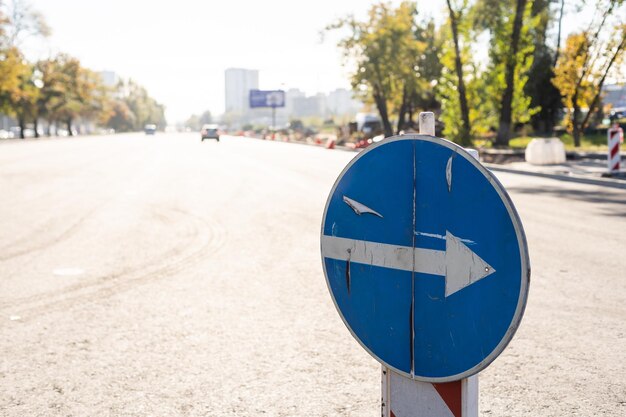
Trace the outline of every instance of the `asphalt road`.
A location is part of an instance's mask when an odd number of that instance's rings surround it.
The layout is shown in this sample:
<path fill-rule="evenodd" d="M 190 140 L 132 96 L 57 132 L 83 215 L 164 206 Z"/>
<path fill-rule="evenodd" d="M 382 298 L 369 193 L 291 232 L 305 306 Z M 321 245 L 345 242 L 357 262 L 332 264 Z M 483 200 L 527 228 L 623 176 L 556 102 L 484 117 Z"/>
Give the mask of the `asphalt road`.
<path fill-rule="evenodd" d="M 0 416 L 228 416 L 379 416 L 380 367 L 353 339 L 336 312 L 326 287 L 319 256 L 319 230 L 326 197 L 338 173 L 355 154 L 299 145 L 230 137 L 202 143 L 196 134 L 160 134 L 0 142 Z M 626 191 L 498 172 L 518 208 L 527 233 L 533 272 L 528 307 L 520 329 L 506 351 L 480 376 L 481 416 L 626 416 Z"/>

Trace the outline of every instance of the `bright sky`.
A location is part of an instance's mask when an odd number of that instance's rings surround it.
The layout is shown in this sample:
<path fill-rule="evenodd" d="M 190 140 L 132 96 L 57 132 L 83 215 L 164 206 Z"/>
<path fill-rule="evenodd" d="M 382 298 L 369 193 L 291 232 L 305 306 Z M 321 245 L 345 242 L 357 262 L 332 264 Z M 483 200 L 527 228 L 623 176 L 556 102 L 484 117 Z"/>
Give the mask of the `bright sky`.
<path fill-rule="evenodd" d="M 260 69 L 260 89 L 298 88 L 309 94 L 327 92 L 339 87 L 349 88 L 347 72 L 341 65 L 341 57 L 336 46 L 337 36 L 328 36 L 322 44 L 319 33 L 327 24 L 350 13 L 363 17 L 373 1 L 353 0 L 327 0 L 305 1 L 283 0 L 183 0 L 169 1 L 147 0 L 30 0 L 33 7 L 43 13 L 53 32 L 50 38 L 27 45 L 31 59 L 43 58 L 58 52 L 66 52 L 80 59 L 84 65 L 96 71 L 111 70 L 123 77 L 131 77 L 147 88 L 151 95 L 167 106 L 167 116 L 170 123 L 183 120 L 193 113 L 199 113 L 207 109 L 216 115 L 224 111 L 224 69 L 231 67 Z M 417 2 L 420 13 L 442 21 L 445 4 L 443 0 L 422 0 Z"/>

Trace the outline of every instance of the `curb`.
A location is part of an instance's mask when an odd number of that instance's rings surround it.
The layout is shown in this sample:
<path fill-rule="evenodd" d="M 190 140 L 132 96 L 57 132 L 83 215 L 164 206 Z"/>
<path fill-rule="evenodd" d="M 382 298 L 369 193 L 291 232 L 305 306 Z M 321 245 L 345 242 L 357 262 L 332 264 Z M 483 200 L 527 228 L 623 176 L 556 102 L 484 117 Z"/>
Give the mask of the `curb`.
<path fill-rule="evenodd" d="M 607 161 L 607 152 L 587 152 L 571 151 L 567 151 L 566 156 L 567 160 L 582 160 L 586 159 L 593 160 L 598 160 Z M 626 153 L 621 155 L 621 160 L 626 160 Z"/>
<path fill-rule="evenodd" d="M 550 174 L 550 173 L 535 172 L 509 168 L 504 167 L 500 165 L 487 163 L 483 163 L 483 165 L 492 171 L 540 177 L 564 181 L 569 182 L 573 182 L 607 187 L 621 189 L 626 189 L 626 181 L 597 178 L 589 178 L 577 175 Z"/>

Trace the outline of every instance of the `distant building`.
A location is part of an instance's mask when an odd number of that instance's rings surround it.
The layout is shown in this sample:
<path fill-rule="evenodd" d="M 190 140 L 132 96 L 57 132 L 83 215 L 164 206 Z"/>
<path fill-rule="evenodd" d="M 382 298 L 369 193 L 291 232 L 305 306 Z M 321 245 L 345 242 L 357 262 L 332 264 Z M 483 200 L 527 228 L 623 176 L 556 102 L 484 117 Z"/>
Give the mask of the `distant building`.
<path fill-rule="evenodd" d="M 302 98 L 306 97 L 306 94 L 300 90 L 296 88 L 292 88 L 287 90 L 285 96 L 286 105 L 285 106 L 285 112 L 290 116 L 297 117 L 295 113 L 295 101 Z"/>
<path fill-rule="evenodd" d="M 286 106 L 285 110 L 288 116 L 292 118 L 308 117 L 313 116 L 322 117 L 354 115 L 362 108 L 363 104 L 353 98 L 353 94 L 349 90 L 343 89 L 337 89 L 331 92 L 327 95 L 323 93 L 319 93 L 313 96 L 308 96 L 299 89 L 293 88 L 286 91 Z"/>
<path fill-rule="evenodd" d="M 276 126 L 287 124 L 292 119 L 311 117 L 353 117 L 363 107 L 362 103 L 354 99 L 353 93 L 346 89 L 337 89 L 328 94 L 320 93 L 309 97 L 302 90 L 295 88 L 289 88 L 285 93 L 285 107 L 277 108 L 275 112 Z M 254 69 L 234 68 L 225 69 L 225 109 L 223 122 L 231 127 L 240 127 L 245 124 L 262 125 L 269 125 L 272 120 L 272 110 L 268 108 L 259 108 L 249 109 L 249 98 L 250 90 L 259 89 L 259 71 Z"/>
<path fill-rule="evenodd" d="M 245 113 L 249 108 L 249 92 L 250 90 L 259 88 L 259 74 L 258 70 L 254 70 L 238 68 L 230 68 L 225 71 L 225 109 L 226 113 L 235 112 Z"/>
<path fill-rule="evenodd" d="M 327 110 L 330 115 L 335 116 L 341 116 L 349 114 L 353 114 L 357 112 L 362 108 L 363 104 L 355 99 L 352 92 L 343 88 L 339 88 L 329 93 L 327 101 Z"/>
<path fill-rule="evenodd" d="M 293 98 L 293 105 L 292 116 L 299 117 L 319 116 L 321 117 L 325 116 L 326 104 L 326 96 L 320 92 L 318 95 L 308 97 L 304 96 Z"/>

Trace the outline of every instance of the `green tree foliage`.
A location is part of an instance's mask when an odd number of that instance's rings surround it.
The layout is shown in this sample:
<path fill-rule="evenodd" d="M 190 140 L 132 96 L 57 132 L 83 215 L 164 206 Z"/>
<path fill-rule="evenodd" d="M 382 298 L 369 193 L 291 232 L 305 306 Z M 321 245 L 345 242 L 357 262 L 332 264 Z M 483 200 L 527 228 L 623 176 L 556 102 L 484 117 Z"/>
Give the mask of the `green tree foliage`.
<path fill-rule="evenodd" d="M 46 37 L 50 35 L 51 31 L 45 19 L 41 13 L 33 9 L 30 3 L 26 0 L 11 0 L 4 2 L 0 1 L 0 5 L 4 4 L 6 12 L 5 25 L 3 32 L 8 46 L 13 47 L 19 47 L 24 40 L 30 37 Z"/>
<path fill-rule="evenodd" d="M 15 48 L 9 48 L 0 52 L 0 110 L 5 113 L 13 113 L 14 110 L 12 106 L 15 100 L 15 96 L 19 94 L 20 80 L 24 71 L 23 57 L 19 51 Z"/>
<path fill-rule="evenodd" d="M 382 120 L 385 136 L 391 136 L 393 131 L 391 114 L 395 112 L 397 116 L 397 130 L 402 129 L 407 122 L 407 115 L 412 114 L 419 100 L 424 97 L 424 90 L 430 87 L 427 79 L 419 76 L 420 61 L 425 54 L 427 43 L 417 37 L 428 32 L 419 32 L 416 22 L 416 3 L 404 1 L 394 8 L 390 3 L 381 3 L 373 5 L 369 11 L 367 20 L 361 22 L 352 15 L 328 27 L 327 30 L 347 28 L 350 33 L 337 44 L 342 50 L 347 63 L 354 66 L 351 78 L 353 89 L 365 101 L 375 104 Z"/>
<path fill-rule="evenodd" d="M 36 101 L 37 115 L 35 122 L 40 118 L 50 121 L 52 115 L 61 101 L 60 99 L 64 93 L 62 81 L 63 74 L 57 70 L 57 59 L 52 59 L 42 60 L 36 63 L 36 71 L 40 78 L 40 93 Z M 50 135 L 50 124 L 48 124 L 48 135 Z M 37 135 L 38 129 L 35 129 Z"/>
<path fill-rule="evenodd" d="M 554 84 L 560 91 L 563 96 L 565 104 L 568 110 L 567 127 L 573 136 L 575 146 L 580 146 L 582 132 L 588 126 L 590 118 L 600 101 L 602 88 L 607 77 L 614 68 L 623 60 L 626 47 L 626 25 L 623 21 L 624 12 L 623 1 L 609 0 L 598 0 L 596 4 L 596 14 L 589 24 L 588 29 L 579 33 L 571 34 L 567 39 L 564 49 L 560 52 L 555 72 Z M 586 114 L 582 113 L 586 107 Z"/>
<path fill-rule="evenodd" d="M 149 96 L 145 88 L 132 81 L 122 83 L 115 89 L 106 88 L 97 73 L 82 66 L 79 60 L 63 53 L 30 65 L 19 50 L 19 45 L 23 40 L 33 36 L 48 36 L 49 29 L 41 14 L 31 8 L 27 0 L 13 0 L 6 2 L 0 1 L 0 23 L 0 111 L 15 117 L 21 127 L 22 137 L 27 123 L 33 123 L 37 136 L 39 120 L 48 120 L 48 135 L 52 126 L 65 125 L 70 135 L 75 131 L 73 128 L 76 120 L 93 122 L 115 128 L 120 131 L 141 130 L 145 124 L 152 123 L 157 124 L 161 129 L 165 127 L 164 107 Z"/>
<path fill-rule="evenodd" d="M 513 125 L 526 123 L 540 109 L 530 107 L 531 100 L 524 90 L 528 79 L 528 73 L 533 61 L 534 44 L 531 31 L 537 26 L 539 17 L 531 15 L 532 1 L 518 0 L 478 0 L 474 7 L 475 26 L 477 31 L 487 31 L 490 37 L 489 44 L 489 62 L 482 76 L 484 97 L 480 111 L 484 122 L 497 130 L 496 145 L 507 146 L 512 132 Z"/>
<path fill-rule="evenodd" d="M 0 2 L 0 32 L 0 110 L 17 118 L 21 131 L 20 136 L 24 137 L 25 126 L 27 121 L 36 121 L 38 112 L 36 104 L 39 98 L 40 90 L 38 75 L 35 67 L 26 61 L 19 49 L 19 45 L 21 41 L 31 36 L 45 36 L 49 35 L 49 29 L 41 14 L 31 9 L 30 4 L 24 0 L 12 0 L 7 2 Z"/>
<path fill-rule="evenodd" d="M 143 129 L 146 124 L 155 124 L 160 129 L 164 129 L 166 125 L 165 112 L 165 107 L 152 98 L 144 87 L 132 80 L 120 82 L 113 93 L 114 98 L 110 105 L 110 117 L 103 123 L 108 127 L 120 132 L 129 131 L 138 131 Z"/>
<path fill-rule="evenodd" d="M 102 95 L 103 88 L 100 79 L 94 72 L 82 67 L 79 60 L 64 54 L 61 54 L 40 66 L 46 70 L 44 78 L 43 88 L 46 92 L 40 104 L 42 108 L 46 110 L 47 119 L 52 122 L 65 124 L 70 135 L 74 134 L 73 123 L 79 117 L 90 120 L 95 117 L 98 109 L 102 108 L 105 99 Z"/>
<path fill-rule="evenodd" d="M 443 66 L 441 59 L 441 52 L 443 44 L 443 39 L 433 20 L 432 19 L 422 22 L 418 22 L 415 29 L 415 36 L 418 41 L 422 42 L 425 47 L 423 53 L 416 57 L 415 67 L 414 65 L 415 74 L 419 82 L 409 98 L 408 104 L 407 125 L 411 127 L 413 120 L 413 116 L 417 110 L 434 111 L 438 111 L 441 107 L 435 88 L 442 74 Z"/>
<path fill-rule="evenodd" d="M 21 131 L 21 138 L 24 138 L 24 131 L 26 122 L 36 117 L 36 103 L 39 94 L 39 90 L 35 83 L 34 67 L 27 63 L 19 51 L 15 48 L 10 48 L 2 54 L 0 61 L 0 110 L 17 118 Z"/>
<path fill-rule="evenodd" d="M 471 20 L 468 16 L 468 5 L 466 0 L 457 5 L 448 0 L 447 4 L 449 18 L 446 24 L 441 28 L 442 48 L 441 60 L 442 68 L 437 90 L 442 110 L 441 118 L 445 126 L 444 133 L 447 138 L 468 147 L 471 143 L 472 128 L 475 124 L 477 115 L 475 110 L 479 105 L 477 90 L 478 82 L 477 69 L 473 64 L 471 46 L 473 39 Z"/>
<path fill-rule="evenodd" d="M 496 144 L 506 147 L 513 125 L 527 123 L 540 108 L 540 104 L 531 105 L 531 96 L 525 90 L 533 60 L 535 30 L 541 17 L 532 13 L 533 2 L 520 1 L 478 0 L 472 3 L 467 0 L 454 2 L 447 0 L 449 20 L 441 27 L 443 41 L 442 54 L 443 71 L 437 91 L 442 104 L 441 118 L 444 123 L 446 137 L 468 147 L 474 135 L 485 135 L 497 130 Z M 480 62 L 477 56 L 481 56 L 481 51 L 477 50 L 484 41 L 488 44 L 487 63 Z M 550 83 L 551 76 L 546 81 Z"/>
<path fill-rule="evenodd" d="M 108 100 L 108 94 L 98 74 L 81 66 L 80 60 L 64 54 L 60 54 L 55 57 L 45 60 L 39 61 L 35 66 L 36 71 L 39 75 L 39 93 L 36 103 L 36 114 L 35 121 L 39 118 L 48 120 L 49 124 L 65 124 L 70 135 L 73 134 L 73 123 L 77 119 L 97 121 L 105 110 Z"/>
<path fill-rule="evenodd" d="M 34 121 L 37 117 L 37 108 L 36 106 L 40 91 L 36 83 L 36 77 L 34 67 L 24 60 L 20 66 L 19 84 L 13 99 L 12 108 L 14 109 L 14 113 L 17 118 L 20 129 L 20 136 L 23 140 L 27 121 Z"/>
<path fill-rule="evenodd" d="M 210 124 L 214 121 L 211 113 L 208 109 L 200 115 L 195 114 L 189 117 L 185 123 L 185 126 L 193 130 L 200 130 L 204 124 Z"/>
<path fill-rule="evenodd" d="M 134 114 L 125 101 L 120 99 L 116 99 L 111 101 L 109 109 L 108 119 L 105 123 L 106 126 L 113 129 L 118 132 L 127 132 L 137 130 L 138 123 Z"/>
<path fill-rule="evenodd" d="M 542 134 L 551 135 L 563 106 L 560 92 L 554 85 L 552 81 L 554 77 L 554 69 L 558 55 L 560 40 L 561 23 L 563 19 L 565 0 L 534 0 L 531 9 L 531 16 L 536 19 L 537 24 L 534 28 L 530 28 L 534 46 L 533 61 L 528 73 L 528 78 L 524 91 L 531 99 L 530 108 L 539 110 L 531 116 L 531 123 L 535 132 Z M 557 25 L 556 48 L 550 46 L 550 41 L 548 37 L 548 31 L 552 25 Z"/>

